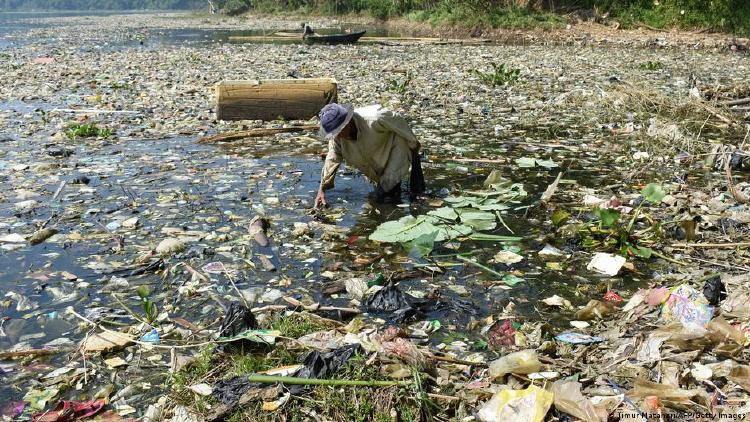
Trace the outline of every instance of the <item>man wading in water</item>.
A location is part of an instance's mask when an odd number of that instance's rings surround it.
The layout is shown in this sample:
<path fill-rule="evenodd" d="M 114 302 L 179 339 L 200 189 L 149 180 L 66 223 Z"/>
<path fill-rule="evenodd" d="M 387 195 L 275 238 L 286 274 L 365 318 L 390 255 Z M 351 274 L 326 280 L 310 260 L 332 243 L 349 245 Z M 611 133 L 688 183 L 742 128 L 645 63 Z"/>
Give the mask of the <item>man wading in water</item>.
<path fill-rule="evenodd" d="M 314 204 L 315 209 L 327 205 L 324 191 L 333 188 L 336 172 L 342 160 L 361 171 L 368 179 L 377 184 L 376 193 L 378 201 L 399 202 L 401 195 L 401 182 L 410 173 L 410 194 L 412 198 L 425 191 L 424 180 L 419 155 L 420 144 L 404 118 L 377 105 L 353 109 L 351 105 L 331 103 L 325 106 L 319 114 L 321 124 L 320 133 L 321 140 L 328 140 L 328 151 L 322 172 L 320 186 Z"/>

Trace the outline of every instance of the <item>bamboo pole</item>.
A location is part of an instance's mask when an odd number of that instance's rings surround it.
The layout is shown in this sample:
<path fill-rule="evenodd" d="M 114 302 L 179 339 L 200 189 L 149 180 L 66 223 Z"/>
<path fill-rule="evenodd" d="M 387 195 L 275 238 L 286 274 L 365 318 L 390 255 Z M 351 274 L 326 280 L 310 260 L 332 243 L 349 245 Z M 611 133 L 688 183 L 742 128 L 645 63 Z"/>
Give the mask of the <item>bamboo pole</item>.
<path fill-rule="evenodd" d="M 503 274 L 498 273 L 498 272 L 493 269 L 486 266 L 476 261 L 469 258 L 467 258 L 461 255 L 457 255 L 456 258 L 468 264 L 472 265 L 481 269 L 497 277 L 503 278 Z"/>
<path fill-rule="evenodd" d="M 310 131 L 314 131 L 318 129 L 319 125 L 301 125 L 303 126 L 298 126 L 278 128 L 257 128 L 244 131 L 222 133 L 203 137 L 197 140 L 197 143 L 203 144 L 224 142 L 228 142 L 246 138 L 270 136 L 282 133 L 292 133 Z"/>

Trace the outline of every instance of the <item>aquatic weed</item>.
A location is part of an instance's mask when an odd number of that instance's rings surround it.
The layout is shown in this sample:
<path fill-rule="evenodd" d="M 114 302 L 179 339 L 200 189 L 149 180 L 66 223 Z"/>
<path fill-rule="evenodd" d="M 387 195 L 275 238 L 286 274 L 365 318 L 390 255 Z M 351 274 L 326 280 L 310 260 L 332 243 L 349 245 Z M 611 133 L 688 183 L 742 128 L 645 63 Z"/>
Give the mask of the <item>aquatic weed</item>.
<path fill-rule="evenodd" d="M 114 131 L 108 128 L 101 128 L 93 123 L 76 124 L 78 123 L 69 125 L 65 135 L 72 140 L 79 138 L 97 137 L 107 139 L 111 137 Z"/>
<path fill-rule="evenodd" d="M 640 64 L 640 68 L 647 70 L 655 71 L 656 70 L 660 70 L 664 68 L 664 64 L 662 62 L 658 61 L 647 61 Z"/>
<path fill-rule="evenodd" d="M 148 323 L 153 325 L 156 321 L 158 316 L 158 310 L 157 306 L 150 298 L 150 293 L 149 289 L 145 286 L 139 286 L 136 290 L 136 292 L 140 298 L 141 304 L 144 314 L 144 318 Z"/>
<path fill-rule="evenodd" d="M 482 82 L 493 87 L 504 86 L 512 83 L 518 80 L 520 76 L 520 69 L 507 67 L 504 63 L 499 64 L 495 63 L 491 63 L 492 70 L 485 72 L 474 68 L 471 73 L 475 74 Z"/>
<path fill-rule="evenodd" d="M 661 226 L 651 218 L 647 216 L 647 220 L 651 222 L 649 226 L 638 233 L 635 232 L 634 227 L 636 220 L 643 214 L 642 207 L 646 201 L 653 204 L 657 204 L 666 196 L 660 185 L 651 182 L 641 192 L 643 199 L 635 209 L 626 224 L 621 220 L 622 214 L 618 209 L 610 208 L 597 208 L 592 212 L 597 219 L 579 228 L 578 234 L 581 238 L 583 247 L 589 249 L 598 249 L 603 248 L 616 250 L 622 255 L 626 256 L 631 255 L 646 259 L 657 253 L 653 249 L 644 245 L 644 235 L 648 233 L 650 239 L 658 238 Z"/>
<path fill-rule="evenodd" d="M 289 315 L 278 315 L 270 324 L 270 328 L 276 330 L 280 331 L 282 336 L 286 337 L 297 338 L 313 332 L 324 330 L 331 327 L 329 325 L 309 314 L 303 313 L 296 313 Z"/>
<path fill-rule="evenodd" d="M 388 90 L 391 92 L 402 95 L 406 94 L 408 90 L 411 83 L 412 79 L 411 75 L 407 73 L 406 77 L 402 80 L 394 79 L 388 79 Z"/>

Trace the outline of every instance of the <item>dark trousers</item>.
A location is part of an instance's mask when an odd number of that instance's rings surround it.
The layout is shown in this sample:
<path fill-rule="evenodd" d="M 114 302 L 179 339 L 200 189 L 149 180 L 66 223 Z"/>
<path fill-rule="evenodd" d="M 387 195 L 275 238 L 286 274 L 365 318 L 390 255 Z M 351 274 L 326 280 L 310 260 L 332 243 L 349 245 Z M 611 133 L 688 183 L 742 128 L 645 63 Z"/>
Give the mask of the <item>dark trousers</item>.
<path fill-rule="evenodd" d="M 418 150 L 412 153 L 410 180 L 409 184 L 410 198 L 413 199 L 425 191 L 425 184 L 424 177 L 421 165 L 421 161 Z M 380 185 L 377 186 L 376 193 L 378 201 L 385 202 L 392 202 L 397 203 L 401 201 L 402 186 L 401 182 L 388 191 L 384 191 Z"/>

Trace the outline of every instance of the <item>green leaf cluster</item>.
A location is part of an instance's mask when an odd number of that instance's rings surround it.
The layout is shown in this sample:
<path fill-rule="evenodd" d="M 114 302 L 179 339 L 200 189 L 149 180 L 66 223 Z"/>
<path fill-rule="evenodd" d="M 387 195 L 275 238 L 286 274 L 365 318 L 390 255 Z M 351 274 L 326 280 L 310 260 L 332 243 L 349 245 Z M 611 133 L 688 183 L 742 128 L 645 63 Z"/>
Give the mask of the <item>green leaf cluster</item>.
<path fill-rule="evenodd" d="M 621 221 L 622 214 L 619 210 L 610 208 L 597 208 L 593 212 L 597 219 L 593 224 L 584 225 L 578 232 L 584 247 L 592 249 L 599 248 L 616 249 L 623 255 L 632 255 L 647 259 L 651 257 L 654 252 L 651 248 L 641 245 L 642 238 L 634 232 L 634 223 L 642 212 L 643 205 L 646 201 L 652 204 L 659 204 L 666 194 L 660 185 L 652 183 L 642 189 L 641 193 L 643 200 L 633 212 L 631 218 L 625 222 Z M 655 224 L 646 232 L 651 232 L 652 236 L 659 230 Z"/>
<path fill-rule="evenodd" d="M 107 128 L 101 128 L 93 123 L 87 123 L 83 124 L 73 124 L 69 125 L 65 135 L 72 140 L 79 138 L 97 137 L 106 139 L 111 137 L 113 133 L 111 129 Z"/>
<path fill-rule="evenodd" d="M 508 85 L 517 81 L 520 76 L 520 69 L 510 68 L 503 63 L 499 64 L 495 63 L 491 63 L 492 69 L 486 72 L 474 68 L 471 73 L 475 74 L 482 82 L 489 86 L 496 87 Z"/>
<path fill-rule="evenodd" d="M 464 196 L 450 196 L 444 199 L 447 205 L 430 211 L 423 215 L 415 216 L 408 215 L 396 220 L 383 223 L 369 236 L 369 240 L 394 243 L 401 243 L 409 255 L 419 257 L 427 257 L 436 243 L 464 236 L 469 236 L 476 240 L 496 240 L 505 241 L 518 240 L 518 237 L 499 236 L 480 232 L 493 230 L 497 228 L 500 212 L 511 208 L 508 203 L 527 196 L 522 184 L 514 184 L 498 177 L 491 177 L 487 180 L 493 183 L 485 184 L 491 188 Z"/>

